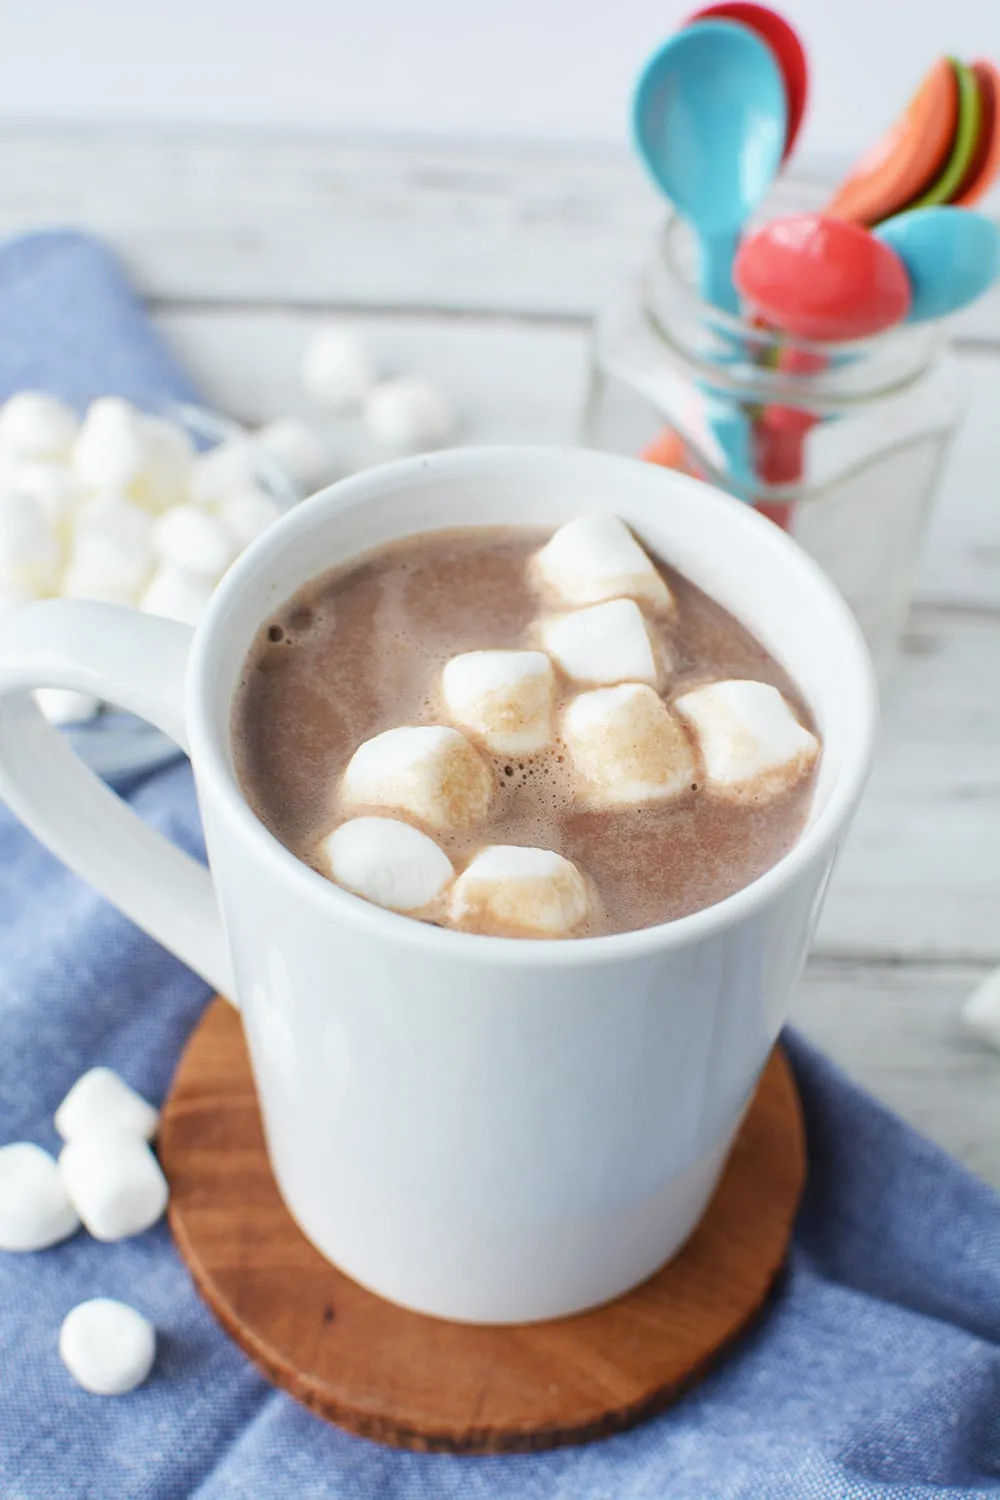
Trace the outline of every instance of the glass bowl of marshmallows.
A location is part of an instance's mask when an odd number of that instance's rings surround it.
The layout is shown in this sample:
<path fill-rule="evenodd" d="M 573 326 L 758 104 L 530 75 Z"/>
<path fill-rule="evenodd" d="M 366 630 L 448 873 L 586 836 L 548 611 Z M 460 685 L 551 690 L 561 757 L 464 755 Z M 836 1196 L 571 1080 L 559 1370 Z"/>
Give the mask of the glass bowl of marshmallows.
<path fill-rule="evenodd" d="M 173 402 L 146 411 L 115 395 L 95 399 L 82 417 L 49 393 L 25 390 L 12 395 L 0 408 L 0 629 L 13 612 L 41 598 L 64 597 L 119 603 L 196 625 L 220 578 L 240 552 L 302 496 L 287 464 L 258 437 L 199 406 Z M 63 728 L 76 750 L 98 774 L 109 777 L 150 769 L 180 752 L 153 727 L 82 694 L 45 689 L 37 695 L 44 713 Z"/>

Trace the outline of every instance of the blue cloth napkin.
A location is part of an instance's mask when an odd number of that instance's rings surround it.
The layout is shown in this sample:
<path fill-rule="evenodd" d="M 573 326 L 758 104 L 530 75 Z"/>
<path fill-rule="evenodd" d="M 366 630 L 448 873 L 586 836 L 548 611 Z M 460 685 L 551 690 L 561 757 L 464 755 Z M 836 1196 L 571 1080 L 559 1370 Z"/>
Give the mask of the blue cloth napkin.
<path fill-rule="evenodd" d="M 540 1455 L 480 1459 L 398 1453 L 339 1432 L 269 1387 L 219 1329 L 196 1295 L 163 1225 L 120 1245 L 102 1246 L 84 1234 L 38 1255 L 0 1255 L 0 1500 L 438 1500 L 906 1500 L 1000 1495 L 1000 1198 L 856 1088 L 799 1037 L 785 1037 L 804 1099 L 810 1146 L 809 1182 L 784 1278 L 765 1316 L 713 1373 L 670 1410 L 632 1432 L 590 1446 Z M 28 1138 L 56 1150 L 52 1112 L 80 1072 L 97 1063 L 109 1064 L 149 1098 L 161 1101 L 177 1058 L 208 997 L 204 986 L 49 856 L 0 809 L 0 1142 Z M 140 398 L 164 388 L 188 394 L 102 249 L 78 236 L 37 236 L 0 255 L 0 390 L 29 380 L 80 400 L 105 389 Z M 75 1387 L 56 1355 L 58 1324 L 76 1301 L 97 1295 L 117 1296 L 144 1311 L 159 1328 L 159 1356 L 148 1384 L 123 1399 L 94 1398 Z M 139 814 L 194 854 L 203 852 L 189 769 L 177 763 L 124 789 Z M 81 320 L 79 337 L 63 330 L 48 347 L 59 369 L 9 343 L 12 327 L 45 335 L 55 301 Z M 44 299 L 44 311 L 8 305 L 31 295 Z"/>

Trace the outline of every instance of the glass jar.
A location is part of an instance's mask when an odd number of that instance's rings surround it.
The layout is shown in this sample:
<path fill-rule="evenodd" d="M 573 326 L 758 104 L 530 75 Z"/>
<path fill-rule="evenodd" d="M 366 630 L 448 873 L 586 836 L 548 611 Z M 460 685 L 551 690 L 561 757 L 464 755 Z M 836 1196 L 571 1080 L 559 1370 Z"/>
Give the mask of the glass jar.
<path fill-rule="evenodd" d="M 694 283 L 695 248 L 685 224 L 671 216 L 639 276 L 597 317 L 593 330 L 591 375 L 583 428 L 584 445 L 635 454 L 693 473 L 753 504 L 788 531 L 815 557 L 853 607 L 881 673 L 892 663 L 905 623 L 921 546 L 939 477 L 962 407 L 960 379 L 939 324 L 903 326 L 869 340 L 825 345 L 794 340 L 748 318 L 728 314 L 701 301 Z"/>

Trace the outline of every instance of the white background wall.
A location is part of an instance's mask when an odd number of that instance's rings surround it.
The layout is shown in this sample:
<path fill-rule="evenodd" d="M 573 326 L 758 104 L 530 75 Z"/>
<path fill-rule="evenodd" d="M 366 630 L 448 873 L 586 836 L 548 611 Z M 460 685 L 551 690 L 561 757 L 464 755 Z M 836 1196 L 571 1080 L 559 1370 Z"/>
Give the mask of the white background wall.
<path fill-rule="evenodd" d="M 189 122 L 490 137 L 624 139 L 630 85 L 643 58 L 689 9 L 675 0 L 253 0 L 2 0 L 0 35 L 0 119 Z M 777 0 L 807 40 L 814 70 L 814 95 L 800 154 L 807 166 L 835 166 L 858 151 L 892 118 L 934 56 L 948 50 L 967 58 L 1000 53 L 1000 0 Z"/>

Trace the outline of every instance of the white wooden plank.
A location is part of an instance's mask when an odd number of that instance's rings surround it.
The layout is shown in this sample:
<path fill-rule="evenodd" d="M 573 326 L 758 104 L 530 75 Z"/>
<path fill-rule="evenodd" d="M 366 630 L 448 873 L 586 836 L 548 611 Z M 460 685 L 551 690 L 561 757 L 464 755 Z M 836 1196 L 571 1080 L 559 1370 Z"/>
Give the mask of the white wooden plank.
<path fill-rule="evenodd" d="M 981 1047 L 964 1032 L 959 1021 L 960 1006 L 982 974 L 978 969 L 951 967 L 870 967 L 813 963 L 808 969 L 793 1009 L 793 1021 L 840 1065 L 881 1100 L 995 1186 L 1000 1188 L 1000 1054 Z"/>
<path fill-rule="evenodd" d="M 144 293 L 172 300 L 488 310 L 542 316 L 589 317 L 630 266 L 642 258 L 664 208 L 629 154 L 606 147 L 366 143 L 286 133 L 166 132 L 149 128 L 65 129 L 5 126 L 0 132 L 0 235 L 46 225 L 79 224 L 105 236 L 120 250 Z M 961 320 L 958 331 L 974 339 L 1000 339 L 1000 291 Z M 793 183 L 778 188 L 772 206 L 777 213 L 824 197 L 821 191 Z"/>
<path fill-rule="evenodd" d="M 1000 961 L 1000 667 L 1000 618 L 921 609 L 915 613 L 906 654 L 884 694 L 884 716 L 874 773 L 831 886 L 818 937 L 819 952 L 830 954 L 867 954 L 889 959 L 954 958 Z"/>
<path fill-rule="evenodd" d="M 571 442 L 577 438 L 588 343 L 584 329 L 568 325 L 519 324 L 475 317 L 443 319 L 421 315 L 349 314 L 344 317 L 370 341 L 386 371 L 420 369 L 434 376 L 454 398 L 461 418 L 459 441 Z M 969 415 L 957 439 L 943 483 L 919 584 L 921 595 L 936 601 L 1000 607 L 1000 483 L 997 460 L 997 414 L 1000 410 L 1000 355 L 962 354 L 970 405 Z M 303 406 L 298 373 L 302 347 L 321 314 L 287 309 L 166 309 L 159 314 L 160 328 L 200 383 L 206 399 L 246 421 L 263 420 Z M 357 460 L 360 446 L 356 427 L 339 424 L 347 464 Z"/>

